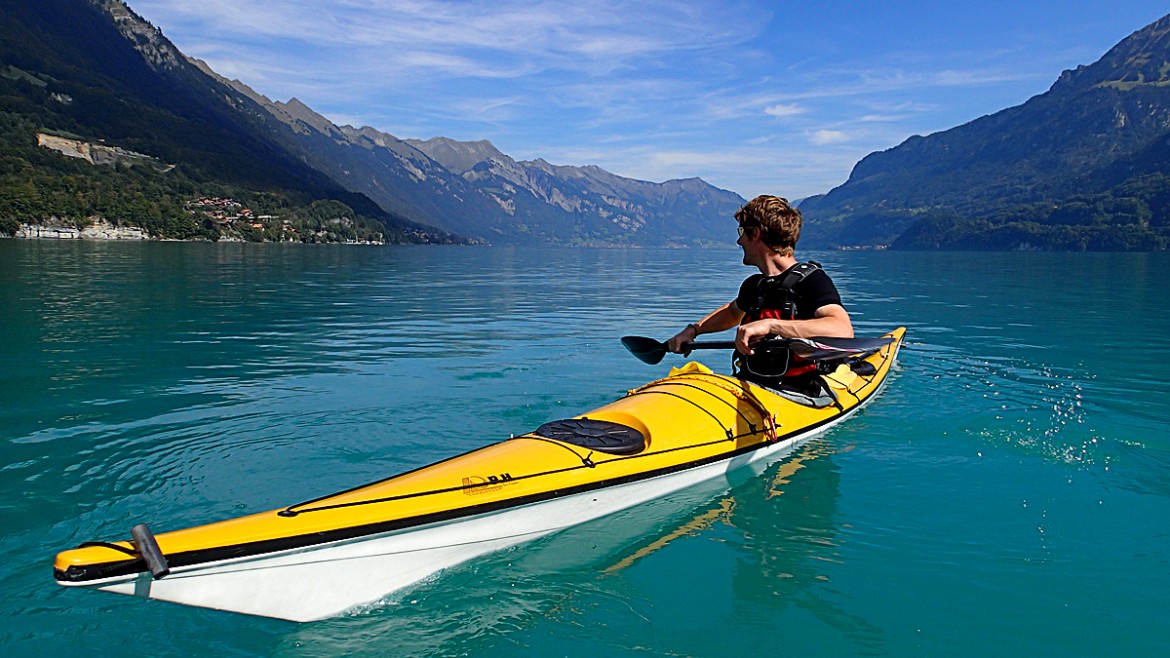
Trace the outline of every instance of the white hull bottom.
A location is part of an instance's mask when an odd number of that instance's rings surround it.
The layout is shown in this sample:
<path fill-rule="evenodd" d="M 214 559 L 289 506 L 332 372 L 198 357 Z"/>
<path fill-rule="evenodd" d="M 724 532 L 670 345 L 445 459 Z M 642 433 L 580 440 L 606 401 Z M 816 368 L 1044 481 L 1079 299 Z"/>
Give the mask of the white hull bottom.
<path fill-rule="evenodd" d="M 850 416 L 852 412 L 810 432 L 730 459 L 657 477 L 473 517 L 433 525 L 277 553 L 176 568 L 164 579 L 154 580 L 148 572 L 100 581 L 62 584 L 86 587 L 191 605 L 302 622 L 335 616 L 360 604 L 369 603 L 463 562 L 652 500 L 721 475 L 750 463 L 762 466 L 787 456 L 793 449 Z"/>

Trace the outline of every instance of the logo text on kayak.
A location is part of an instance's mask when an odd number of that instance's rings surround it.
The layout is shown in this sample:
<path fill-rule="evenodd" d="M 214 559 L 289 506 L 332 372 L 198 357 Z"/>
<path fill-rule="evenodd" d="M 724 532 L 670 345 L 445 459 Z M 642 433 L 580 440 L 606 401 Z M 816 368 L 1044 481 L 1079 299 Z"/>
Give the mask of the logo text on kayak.
<path fill-rule="evenodd" d="M 508 473 L 503 473 L 498 475 L 480 476 L 467 476 L 462 478 L 463 488 L 463 492 L 468 495 L 478 495 L 492 492 L 500 490 L 504 485 L 513 481 L 513 477 Z"/>

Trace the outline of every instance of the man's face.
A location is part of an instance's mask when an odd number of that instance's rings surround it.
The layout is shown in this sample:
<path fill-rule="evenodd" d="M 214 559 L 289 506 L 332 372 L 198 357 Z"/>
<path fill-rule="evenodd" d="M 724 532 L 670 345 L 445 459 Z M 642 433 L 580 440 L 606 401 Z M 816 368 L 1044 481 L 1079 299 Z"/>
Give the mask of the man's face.
<path fill-rule="evenodd" d="M 743 264 L 749 266 L 756 265 L 755 258 L 755 254 L 760 244 L 758 227 L 745 227 L 741 225 L 738 230 L 740 234 L 736 244 L 740 246 L 743 250 Z"/>

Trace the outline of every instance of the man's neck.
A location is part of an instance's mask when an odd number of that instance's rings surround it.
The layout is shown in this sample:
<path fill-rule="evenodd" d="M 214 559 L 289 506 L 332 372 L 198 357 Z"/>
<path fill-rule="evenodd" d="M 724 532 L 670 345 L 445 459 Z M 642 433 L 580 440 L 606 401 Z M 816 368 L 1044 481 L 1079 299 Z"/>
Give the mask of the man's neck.
<path fill-rule="evenodd" d="M 774 252 L 765 258 L 764 262 L 757 267 L 766 276 L 775 276 L 780 274 L 790 268 L 798 262 L 793 255 L 779 255 Z"/>

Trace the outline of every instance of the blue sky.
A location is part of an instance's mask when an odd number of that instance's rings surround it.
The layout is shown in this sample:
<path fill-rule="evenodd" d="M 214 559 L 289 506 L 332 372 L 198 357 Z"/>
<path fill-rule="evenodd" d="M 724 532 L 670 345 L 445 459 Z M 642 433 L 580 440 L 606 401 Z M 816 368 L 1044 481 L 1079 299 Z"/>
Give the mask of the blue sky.
<path fill-rule="evenodd" d="M 696 176 L 748 198 L 765 192 L 797 199 L 824 192 L 844 182 L 855 163 L 870 152 L 892 148 L 911 135 L 937 132 L 1023 102 L 1047 90 L 1063 70 L 1095 61 L 1121 39 L 1170 12 L 1165 0 L 1116 2 L 982 1 L 792 2 L 591 0 L 587 2 L 496 0 L 128 0 L 132 9 L 160 28 L 184 53 L 207 61 L 219 74 L 239 79 L 273 100 L 298 98 L 337 124 L 368 125 L 403 138 L 487 139 L 516 159 L 542 158 L 558 165 L 597 165 L 619 175 L 653 181 Z"/>

